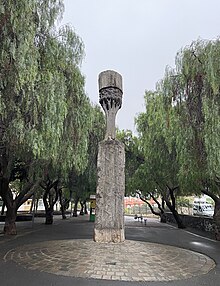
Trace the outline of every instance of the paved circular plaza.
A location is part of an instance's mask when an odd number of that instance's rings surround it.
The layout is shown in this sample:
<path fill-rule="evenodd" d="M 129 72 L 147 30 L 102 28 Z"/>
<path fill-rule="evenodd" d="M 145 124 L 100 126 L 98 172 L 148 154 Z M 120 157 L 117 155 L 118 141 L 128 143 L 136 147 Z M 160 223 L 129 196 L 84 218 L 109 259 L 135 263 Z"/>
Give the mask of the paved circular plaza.
<path fill-rule="evenodd" d="M 167 281 L 185 279 L 205 274 L 215 267 L 214 261 L 208 257 L 199 253 L 179 248 L 166 245 L 127 240 L 123 243 L 118 244 L 108 243 L 96 243 L 91 240 L 59 240 L 33 244 L 11 250 L 4 257 L 5 261 L 11 260 L 19 264 L 23 267 L 34 270 L 42 271 L 58 275 L 87 278 L 130 281 Z"/>

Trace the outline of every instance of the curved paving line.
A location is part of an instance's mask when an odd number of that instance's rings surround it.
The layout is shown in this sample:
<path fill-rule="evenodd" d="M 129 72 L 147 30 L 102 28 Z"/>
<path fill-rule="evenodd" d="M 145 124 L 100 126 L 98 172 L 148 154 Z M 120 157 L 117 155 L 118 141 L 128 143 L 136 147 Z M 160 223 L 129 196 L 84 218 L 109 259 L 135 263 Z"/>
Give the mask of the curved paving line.
<path fill-rule="evenodd" d="M 143 242 L 131 241 L 127 240 L 123 243 L 118 244 L 110 243 L 96 243 L 91 240 L 82 239 L 78 240 L 72 240 L 50 241 L 30 245 L 13 249 L 4 256 L 5 261 L 11 260 L 26 268 L 34 270 L 47 272 L 52 274 L 76 277 L 112 280 L 135 281 L 166 281 L 186 279 L 205 274 L 215 267 L 215 263 L 211 258 L 199 253 L 184 249 L 166 245 Z"/>

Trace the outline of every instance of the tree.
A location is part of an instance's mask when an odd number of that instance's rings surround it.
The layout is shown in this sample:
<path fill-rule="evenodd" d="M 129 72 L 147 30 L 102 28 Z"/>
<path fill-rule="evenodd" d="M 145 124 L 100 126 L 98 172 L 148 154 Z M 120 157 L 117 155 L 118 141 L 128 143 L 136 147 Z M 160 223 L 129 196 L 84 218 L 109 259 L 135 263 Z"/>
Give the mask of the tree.
<path fill-rule="evenodd" d="M 157 193 L 156 195 L 152 192 L 148 192 L 144 195 L 143 196 L 141 191 L 137 191 L 135 192 L 139 195 L 140 199 L 148 205 L 152 213 L 153 214 L 159 216 L 162 223 L 166 223 L 166 216 L 164 208 L 164 205 L 160 203 L 158 199 L 157 198 Z M 159 211 L 156 211 L 153 207 L 149 201 L 150 197 L 151 198 L 157 203 L 157 206 Z"/>
<path fill-rule="evenodd" d="M 136 182 L 136 186 L 145 194 L 153 193 L 157 189 L 161 196 L 172 213 L 177 223 L 179 228 L 184 228 L 181 218 L 180 218 L 176 209 L 175 197 L 175 193 L 180 193 L 180 191 L 177 174 L 179 166 L 176 157 L 176 148 L 174 140 L 169 140 L 173 137 L 172 131 L 169 131 L 169 124 L 165 107 L 163 94 L 158 91 L 153 92 L 149 91 L 145 95 L 145 103 L 146 109 L 144 113 L 140 113 L 136 120 L 137 128 L 139 134 L 140 146 L 142 146 L 142 151 L 144 155 L 144 159 L 145 163 L 140 166 L 136 172 L 136 176 L 132 179 Z"/>
<path fill-rule="evenodd" d="M 176 55 L 176 65 L 174 69 L 168 69 L 164 78 L 160 85 L 160 89 L 166 99 L 170 103 L 168 110 L 173 109 L 174 113 L 172 125 L 175 131 L 178 159 L 180 167 L 178 175 L 181 186 L 190 190 L 195 193 L 201 192 L 210 196 L 215 202 L 214 220 L 216 227 L 216 238 L 220 241 L 220 199 L 219 195 L 220 159 L 219 153 L 220 147 L 219 133 L 220 129 L 220 92 L 220 72 L 219 67 L 220 43 L 219 39 L 212 41 L 207 41 L 199 40 L 184 48 Z"/>
<path fill-rule="evenodd" d="M 16 234 L 15 222 L 16 212 L 21 203 L 33 195 L 40 178 L 44 176 L 44 170 L 50 163 L 54 166 L 63 159 L 61 168 L 63 172 L 71 166 L 83 171 L 87 163 L 87 137 L 90 126 L 90 103 L 84 91 L 84 78 L 80 71 L 80 65 L 84 54 L 82 41 L 69 26 L 62 27 L 57 31 L 55 25 L 57 20 L 61 18 L 64 6 L 62 0 L 24 0 L 16 1 L 8 0 L 0 3 L 0 75 L 0 153 L 0 193 L 7 207 L 5 234 Z M 22 189 L 14 200 L 9 184 L 12 172 L 17 159 L 25 164 L 28 174 Z M 60 152 L 61 146 L 63 153 Z"/>
<path fill-rule="evenodd" d="M 117 138 L 125 144 L 125 157 L 126 157 L 125 161 L 126 193 L 128 195 L 134 195 L 138 194 L 141 200 L 148 204 L 152 213 L 161 217 L 161 221 L 165 221 L 164 211 L 157 199 L 157 194 L 155 194 L 155 186 L 151 189 L 149 189 L 149 185 L 147 181 L 147 177 L 146 174 L 147 170 L 142 145 L 139 137 L 134 136 L 130 130 L 123 130 L 121 131 L 117 130 Z M 151 196 L 158 205 L 160 212 L 156 212 L 148 201 Z"/>
<path fill-rule="evenodd" d="M 125 147 L 125 182 L 126 184 L 125 189 L 126 195 L 131 194 L 135 195 L 135 188 L 133 182 L 133 176 L 140 165 L 144 163 L 144 158 L 139 145 L 139 141 L 137 137 L 133 134 L 131 130 L 117 130 L 117 134 L 116 135 L 118 140 L 124 143 Z"/>
<path fill-rule="evenodd" d="M 52 224 L 53 222 L 53 216 L 54 206 L 58 199 L 58 187 L 59 181 L 57 180 L 53 181 L 52 182 L 48 176 L 48 180 L 44 183 L 46 184 L 41 183 L 41 187 L 44 189 L 43 200 L 45 208 L 45 212 L 46 218 L 45 224 Z"/>
<path fill-rule="evenodd" d="M 97 166 L 98 148 L 99 142 L 104 139 L 105 131 L 105 120 L 104 115 L 99 106 L 96 105 L 92 108 L 91 127 L 88 133 L 88 162 L 86 167 L 84 171 L 80 174 L 75 171 L 70 171 L 70 179 L 69 186 L 72 191 L 75 203 L 73 214 L 73 216 L 77 216 L 77 207 L 79 200 L 81 204 L 81 210 L 82 208 L 81 215 L 84 211 L 86 202 L 89 198 L 91 194 L 96 194 L 97 174 Z"/>

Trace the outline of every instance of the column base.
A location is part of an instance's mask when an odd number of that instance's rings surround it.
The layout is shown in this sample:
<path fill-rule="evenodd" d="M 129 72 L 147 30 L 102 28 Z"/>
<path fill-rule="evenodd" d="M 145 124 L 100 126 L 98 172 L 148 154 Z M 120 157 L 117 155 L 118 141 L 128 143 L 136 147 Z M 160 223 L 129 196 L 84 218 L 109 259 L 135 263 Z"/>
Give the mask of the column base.
<path fill-rule="evenodd" d="M 124 230 L 120 229 L 94 229 L 94 240 L 95 242 L 106 243 L 119 243 L 125 241 Z"/>

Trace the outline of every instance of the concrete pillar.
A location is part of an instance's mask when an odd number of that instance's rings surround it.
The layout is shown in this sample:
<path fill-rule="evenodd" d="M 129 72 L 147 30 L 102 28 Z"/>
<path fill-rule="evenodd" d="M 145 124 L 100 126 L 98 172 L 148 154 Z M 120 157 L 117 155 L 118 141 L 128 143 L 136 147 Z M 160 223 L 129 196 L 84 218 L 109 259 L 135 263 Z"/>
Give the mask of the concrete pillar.
<path fill-rule="evenodd" d="M 98 169 L 98 178 L 96 194 L 96 213 L 94 235 L 94 240 L 98 242 L 123 242 L 125 238 L 124 231 L 124 204 L 125 182 L 125 157 L 124 144 L 115 139 L 115 119 L 117 112 L 121 107 L 122 101 L 122 79 L 121 75 L 114 71 L 104 71 L 99 76 L 99 88 L 100 102 L 106 114 L 106 133 L 104 141 L 100 142 L 97 165 Z"/>
<path fill-rule="evenodd" d="M 105 113 L 106 117 L 106 132 L 105 139 L 112 138 L 110 139 L 115 139 L 115 121 L 116 115 L 122 104 L 122 79 L 121 75 L 114 71 L 108 70 L 101 73 L 100 72 L 99 79 L 99 101 Z"/>

